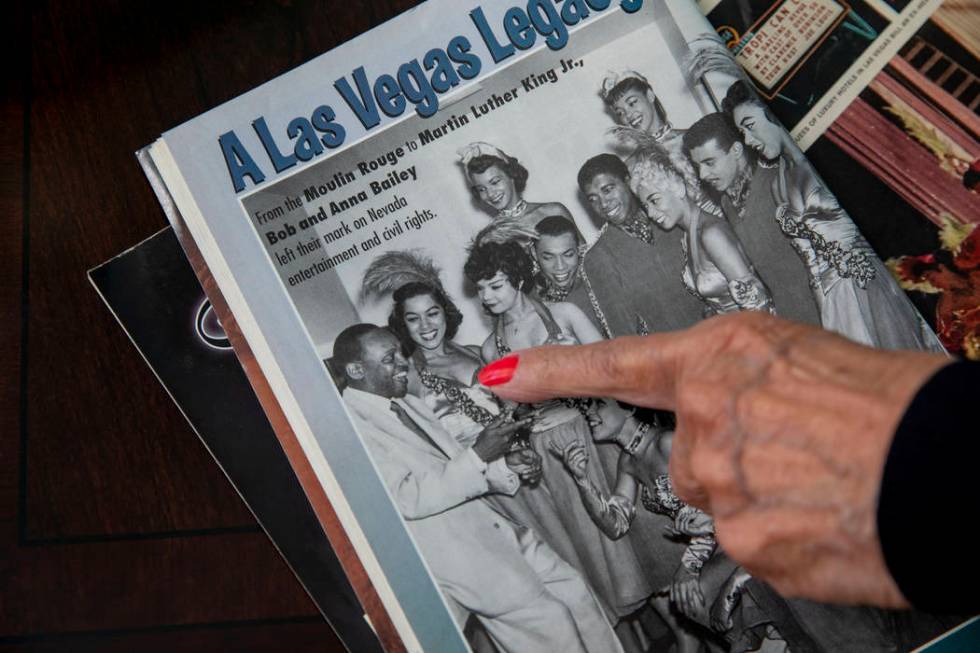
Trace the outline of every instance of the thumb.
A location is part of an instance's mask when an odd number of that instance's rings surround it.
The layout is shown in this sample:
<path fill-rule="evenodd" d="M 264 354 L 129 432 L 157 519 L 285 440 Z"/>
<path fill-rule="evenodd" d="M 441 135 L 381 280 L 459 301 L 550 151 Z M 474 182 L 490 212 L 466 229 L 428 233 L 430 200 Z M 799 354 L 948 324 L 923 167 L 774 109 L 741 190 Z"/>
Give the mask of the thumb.
<path fill-rule="evenodd" d="M 676 379 L 690 352 L 696 351 L 691 347 L 691 338 L 685 331 L 619 338 L 587 345 L 538 347 L 520 351 L 500 359 L 483 368 L 479 374 L 479 381 L 504 399 L 530 403 L 558 397 L 610 397 L 635 405 L 670 410 L 675 408 Z"/>

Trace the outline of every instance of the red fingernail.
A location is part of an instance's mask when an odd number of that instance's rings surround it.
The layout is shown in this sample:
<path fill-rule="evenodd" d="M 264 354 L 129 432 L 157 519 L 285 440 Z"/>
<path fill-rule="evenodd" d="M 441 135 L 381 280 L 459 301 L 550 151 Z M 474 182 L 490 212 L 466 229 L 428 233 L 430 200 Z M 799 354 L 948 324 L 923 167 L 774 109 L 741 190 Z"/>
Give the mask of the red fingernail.
<path fill-rule="evenodd" d="M 513 376 L 518 364 L 518 356 L 514 354 L 500 359 L 486 366 L 479 371 L 478 378 L 480 383 L 486 386 L 494 386 L 508 382 Z"/>

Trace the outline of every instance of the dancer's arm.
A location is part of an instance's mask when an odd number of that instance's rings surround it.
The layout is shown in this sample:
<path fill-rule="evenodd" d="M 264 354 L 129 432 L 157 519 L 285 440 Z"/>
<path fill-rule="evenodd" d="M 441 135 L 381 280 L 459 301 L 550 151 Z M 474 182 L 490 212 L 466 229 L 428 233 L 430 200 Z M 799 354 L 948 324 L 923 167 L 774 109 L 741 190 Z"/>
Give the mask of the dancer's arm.
<path fill-rule="evenodd" d="M 612 496 L 607 496 L 593 483 L 588 474 L 589 458 L 581 443 L 571 443 L 562 450 L 553 450 L 554 454 L 562 459 L 567 469 L 575 480 L 583 504 L 594 523 L 611 539 L 618 539 L 628 532 L 635 514 L 635 501 L 638 485 L 634 477 L 625 470 L 621 458 L 617 476 L 616 487 Z"/>
<path fill-rule="evenodd" d="M 770 310 L 772 306 L 771 294 L 748 260 L 739 244 L 736 236 L 725 224 L 706 224 L 701 233 L 701 242 L 708 257 L 718 268 L 728 281 L 731 294 L 740 308 L 752 310 Z"/>

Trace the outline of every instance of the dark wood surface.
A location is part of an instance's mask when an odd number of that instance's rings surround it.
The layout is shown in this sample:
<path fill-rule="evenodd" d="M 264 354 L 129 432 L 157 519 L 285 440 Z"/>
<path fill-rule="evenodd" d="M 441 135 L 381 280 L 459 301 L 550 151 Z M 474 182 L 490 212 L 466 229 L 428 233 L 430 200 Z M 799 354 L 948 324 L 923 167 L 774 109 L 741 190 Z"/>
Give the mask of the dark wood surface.
<path fill-rule="evenodd" d="M 167 225 L 132 153 L 162 132 L 291 68 L 412 6 L 412 0 L 352 2 L 178 2 L 68 2 L 16 5 L 5 11 L 9 33 L 0 133 L 3 174 L 0 183 L 0 314 L 2 321 L 0 420 L 0 651 L 157 650 L 341 650 L 339 643 L 215 464 L 87 282 L 84 272 Z"/>

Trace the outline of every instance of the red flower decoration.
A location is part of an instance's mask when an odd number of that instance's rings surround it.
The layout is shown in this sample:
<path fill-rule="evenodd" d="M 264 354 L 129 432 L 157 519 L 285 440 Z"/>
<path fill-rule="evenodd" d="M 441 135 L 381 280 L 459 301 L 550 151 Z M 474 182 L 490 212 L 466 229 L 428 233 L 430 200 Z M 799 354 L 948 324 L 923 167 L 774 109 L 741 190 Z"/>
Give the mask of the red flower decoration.
<path fill-rule="evenodd" d="M 960 244 L 954 259 L 956 266 L 962 270 L 968 270 L 980 266 L 980 227 L 975 226 L 972 231 Z"/>

